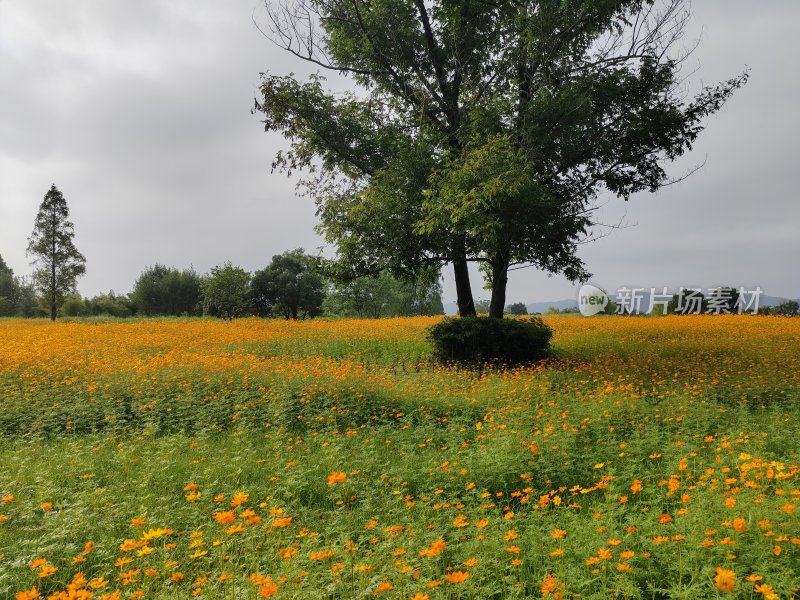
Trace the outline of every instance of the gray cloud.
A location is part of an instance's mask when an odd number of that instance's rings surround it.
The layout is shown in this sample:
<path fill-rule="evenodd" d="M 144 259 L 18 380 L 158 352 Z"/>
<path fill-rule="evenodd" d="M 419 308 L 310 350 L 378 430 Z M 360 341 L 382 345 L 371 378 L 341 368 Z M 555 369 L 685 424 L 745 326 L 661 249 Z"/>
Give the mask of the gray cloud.
<path fill-rule="evenodd" d="M 272 254 L 301 245 L 311 250 L 322 243 L 312 230 L 316 222 L 312 201 L 295 195 L 294 180 L 268 172 L 274 152 L 286 144 L 279 136 L 266 134 L 249 111 L 262 71 L 307 73 L 309 69 L 272 46 L 255 28 L 250 17 L 262 9 L 257 0 L 236 0 L 223 3 L 149 0 L 66 3 L 53 0 L 1 0 L 0 15 L 0 253 L 19 274 L 30 272 L 24 250 L 39 202 L 51 183 L 56 182 L 69 202 L 76 228 L 76 243 L 88 258 L 88 273 L 78 286 L 85 295 L 108 290 L 127 291 L 142 268 L 157 261 L 204 270 L 227 259 L 251 269 L 262 268 Z M 688 180 L 653 195 L 639 195 L 627 203 L 612 198 L 600 214 L 606 222 L 616 222 L 627 208 L 626 222 L 637 224 L 580 249 L 598 283 L 612 289 L 620 285 L 762 285 L 770 294 L 800 296 L 797 224 L 800 216 L 793 177 L 800 157 L 795 138 L 800 120 L 794 107 L 800 88 L 796 66 L 800 44 L 792 29 L 800 17 L 800 5 L 793 1 L 695 3 L 695 33 L 703 32 L 702 44 L 689 63 L 689 90 L 735 75 L 750 65 L 753 79 L 709 125 L 692 155 L 673 167 L 676 174 L 707 157 L 707 166 Z M 530 269 L 513 273 L 508 296 L 512 300 L 545 300 L 573 296 L 572 286 L 560 277 L 549 278 Z M 451 274 L 444 272 L 447 300 L 454 296 Z M 476 275 L 475 295 L 482 295 Z"/>

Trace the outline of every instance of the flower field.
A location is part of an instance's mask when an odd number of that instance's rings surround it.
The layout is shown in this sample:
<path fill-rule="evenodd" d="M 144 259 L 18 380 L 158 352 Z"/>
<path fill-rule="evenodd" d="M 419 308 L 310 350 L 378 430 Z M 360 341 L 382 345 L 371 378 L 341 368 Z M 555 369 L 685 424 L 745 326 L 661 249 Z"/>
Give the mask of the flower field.
<path fill-rule="evenodd" d="M 800 319 L 738 316 L 588 319 L 553 315 L 555 357 L 534 367 L 472 371 L 430 364 L 424 331 L 435 318 L 308 322 L 171 320 L 59 322 L 0 320 L 0 598 L 362 598 L 800 598 Z"/>

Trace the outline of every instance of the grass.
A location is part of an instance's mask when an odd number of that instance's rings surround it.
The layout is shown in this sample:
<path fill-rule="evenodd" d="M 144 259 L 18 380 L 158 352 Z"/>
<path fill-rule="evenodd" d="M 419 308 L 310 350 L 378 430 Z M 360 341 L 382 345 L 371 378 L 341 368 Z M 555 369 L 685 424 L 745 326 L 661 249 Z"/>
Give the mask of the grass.
<path fill-rule="evenodd" d="M 429 364 L 425 332 L 435 319 L 313 322 L 170 320 L 74 322 L 0 320 L 0 597 L 40 598 L 251 598 L 528 598 L 621 598 L 798 597 L 800 550 L 798 425 L 800 377 L 800 319 L 735 317 L 546 318 L 555 332 L 556 358 L 534 367 L 472 371 Z"/>

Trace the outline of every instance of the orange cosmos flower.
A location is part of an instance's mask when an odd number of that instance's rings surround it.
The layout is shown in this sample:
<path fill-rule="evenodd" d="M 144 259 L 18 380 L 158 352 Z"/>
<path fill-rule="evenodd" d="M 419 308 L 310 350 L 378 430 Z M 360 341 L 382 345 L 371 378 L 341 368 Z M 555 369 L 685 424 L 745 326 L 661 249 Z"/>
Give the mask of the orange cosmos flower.
<path fill-rule="evenodd" d="M 541 592 L 544 598 L 551 596 L 551 595 L 557 598 L 563 597 L 562 596 L 559 590 L 561 586 L 560 581 L 553 575 L 548 573 L 545 578 L 541 586 Z"/>
<path fill-rule="evenodd" d="M 292 522 L 293 517 L 289 516 L 285 516 L 278 518 L 272 520 L 272 526 L 280 528 L 284 528 L 289 526 Z"/>
<path fill-rule="evenodd" d="M 347 479 L 347 475 L 343 472 L 333 471 L 327 478 L 327 485 L 331 486 L 338 483 L 344 483 Z"/>
<path fill-rule="evenodd" d="M 461 583 L 469 578 L 469 572 L 461 571 L 454 571 L 444 576 L 445 580 L 451 583 Z"/>
<path fill-rule="evenodd" d="M 34 600 L 41 597 L 36 587 L 32 587 L 30 590 L 22 591 L 16 593 L 16 600 Z"/>
<path fill-rule="evenodd" d="M 376 587 L 375 592 L 374 590 L 373 595 L 376 595 L 389 590 L 393 589 L 393 585 L 392 584 L 388 582 L 384 582 Z"/>
<path fill-rule="evenodd" d="M 213 518 L 219 523 L 223 525 L 231 525 L 236 521 L 236 517 L 234 511 L 230 510 L 231 511 L 222 511 L 214 513 Z"/>
<path fill-rule="evenodd" d="M 278 591 L 278 585 L 272 581 L 270 577 L 266 577 L 262 583 L 259 588 L 259 597 L 271 597 L 275 595 Z"/>
<path fill-rule="evenodd" d="M 465 515 L 460 514 L 453 520 L 453 526 L 457 528 L 462 528 L 466 527 L 470 524 Z"/>
<path fill-rule="evenodd" d="M 715 587 L 725 593 L 730 593 L 734 588 L 736 584 L 736 575 L 734 571 L 720 567 L 716 567 L 716 575 L 714 579 Z"/>
<path fill-rule="evenodd" d="M 249 494 L 242 492 L 236 492 L 233 496 L 230 502 L 230 507 L 236 507 L 249 501 Z"/>
<path fill-rule="evenodd" d="M 447 545 L 442 539 L 434 541 L 428 548 L 420 550 L 419 555 L 425 557 L 435 557 L 439 555 Z"/>

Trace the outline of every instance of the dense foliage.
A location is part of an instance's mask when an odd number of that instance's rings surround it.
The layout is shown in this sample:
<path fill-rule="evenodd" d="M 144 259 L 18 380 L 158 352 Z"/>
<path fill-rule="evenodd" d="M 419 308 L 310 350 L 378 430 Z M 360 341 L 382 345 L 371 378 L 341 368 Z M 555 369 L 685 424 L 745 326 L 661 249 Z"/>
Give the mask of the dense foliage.
<path fill-rule="evenodd" d="M 210 274 L 202 281 L 203 312 L 227 320 L 231 320 L 235 318 L 250 315 L 252 310 L 252 298 L 250 285 L 251 279 L 251 274 L 240 267 L 235 266 L 228 260 L 223 265 L 212 268 Z"/>
<path fill-rule="evenodd" d="M 515 364 L 541 360 L 549 355 L 550 343 L 553 333 L 549 326 L 539 317 L 532 317 L 521 319 L 498 319 L 490 317 L 463 317 L 442 320 L 431 328 L 429 336 L 434 348 L 433 355 L 438 360 L 448 362 L 464 362 L 479 365 L 490 363 L 502 363 Z"/>
<path fill-rule="evenodd" d="M 159 264 L 146 268 L 137 279 L 130 296 L 137 313 L 147 316 L 165 316 L 198 315 L 202 313 L 201 288 L 201 278 L 191 269 L 180 270 Z"/>
<path fill-rule="evenodd" d="M 325 280 L 316 268 L 316 262 L 314 258 L 304 253 L 303 249 L 297 249 L 273 256 L 270 265 L 254 274 L 251 285 L 255 311 L 260 316 L 280 315 L 286 319 L 293 319 L 319 316 L 322 311 L 322 305 L 325 294 Z"/>

